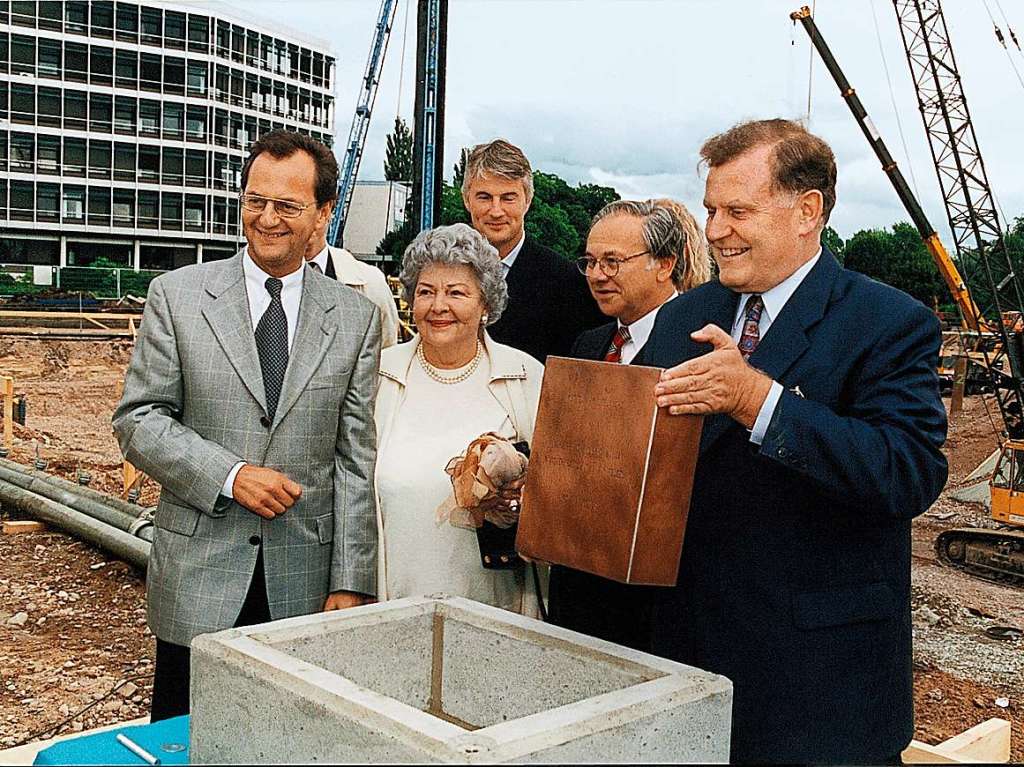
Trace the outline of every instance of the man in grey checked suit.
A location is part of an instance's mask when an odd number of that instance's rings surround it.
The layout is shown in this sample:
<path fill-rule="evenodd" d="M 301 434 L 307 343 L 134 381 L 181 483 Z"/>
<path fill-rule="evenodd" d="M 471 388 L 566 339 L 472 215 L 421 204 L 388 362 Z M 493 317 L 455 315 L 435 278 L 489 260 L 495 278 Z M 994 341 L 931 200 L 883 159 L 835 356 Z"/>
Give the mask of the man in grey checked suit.
<path fill-rule="evenodd" d="M 189 643 L 197 634 L 362 603 L 375 593 L 377 546 L 372 480 L 376 450 L 373 413 L 380 345 L 380 311 L 354 291 L 304 266 L 304 254 L 311 233 L 326 224 L 337 189 L 337 165 L 329 148 L 309 137 L 275 130 L 255 142 L 243 171 L 242 219 L 248 247 L 229 260 L 186 267 L 161 276 L 152 283 L 141 328 L 113 425 L 125 456 L 162 485 L 147 576 L 148 622 L 157 639 L 153 720 L 188 712 Z"/>

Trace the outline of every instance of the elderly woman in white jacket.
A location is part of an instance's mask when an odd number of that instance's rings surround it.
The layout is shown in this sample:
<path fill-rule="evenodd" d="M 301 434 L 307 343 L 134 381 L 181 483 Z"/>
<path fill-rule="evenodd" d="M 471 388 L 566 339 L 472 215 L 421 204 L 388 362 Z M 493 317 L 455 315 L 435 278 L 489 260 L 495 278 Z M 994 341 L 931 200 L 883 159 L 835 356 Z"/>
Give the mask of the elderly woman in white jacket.
<path fill-rule="evenodd" d="M 483 569 L 475 532 L 438 521 L 435 511 L 453 489 L 445 465 L 484 432 L 495 432 L 514 441 L 531 441 L 544 366 L 529 355 L 493 341 L 484 328 L 497 321 L 507 302 L 506 284 L 497 252 L 479 233 L 463 223 L 421 232 L 405 251 L 400 277 L 418 333 L 411 341 L 383 350 L 375 415 L 378 435 L 377 486 L 380 563 L 378 593 L 382 600 L 444 592 L 526 614 L 537 614 L 536 593 L 523 567 L 511 570 Z"/>

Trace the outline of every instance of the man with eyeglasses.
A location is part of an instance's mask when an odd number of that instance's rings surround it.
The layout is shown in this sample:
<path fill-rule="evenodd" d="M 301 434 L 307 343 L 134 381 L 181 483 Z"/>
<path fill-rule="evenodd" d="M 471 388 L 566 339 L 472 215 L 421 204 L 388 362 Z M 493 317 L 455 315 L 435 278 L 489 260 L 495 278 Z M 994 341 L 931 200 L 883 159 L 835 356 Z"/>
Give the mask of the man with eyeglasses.
<path fill-rule="evenodd" d="M 526 352 L 544 363 L 548 354 L 567 355 L 579 333 L 602 323 L 603 317 L 591 298 L 584 282 L 566 260 L 525 233 L 524 222 L 533 198 L 533 171 L 528 160 L 519 148 L 501 139 L 474 147 L 468 154 L 462 188 L 463 201 L 473 226 L 496 248 L 504 270 L 508 291 L 508 303 L 499 320 L 487 329 L 493 339 Z"/>
<path fill-rule="evenodd" d="M 686 236 L 678 220 L 669 210 L 650 201 L 615 201 L 605 206 L 595 217 L 587 239 L 586 255 L 576 261 L 601 311 L 615 321 L 581 333 L 568 356 L 621 364 L 643 364 L 645 346 L 661 307 L 678 295 L 673 280 L 678 257 L 685 251 Z M 624 584 L 562 566 L 552 566 L 550 578 L 549 619 L 557 625 L 640 650 L 649 650 L 651 588 Z"/>
<path fill-rule="evenodd" d="M 197 634 L 360 604 L 376 593 L 377 539 L 372 483 L 376 449 L 373 411 L 380 347 L 380 312 L 364 297 L 304 265 L 309 236 L 326 225 L 337 188 L 337 165 L 331 150 L 308 135 L 275 130 L 254 143 L 242 172 L 241 214 L 248 246 L 231 259 L 187 267 L 162 275 L 151 284 L 145 312 L 113 426 L 125 456 L 162 485 L 147 576 L 148 623 L 157 641 L 152 717 L 153 721 L 189 712 L 189 644 Z"/>

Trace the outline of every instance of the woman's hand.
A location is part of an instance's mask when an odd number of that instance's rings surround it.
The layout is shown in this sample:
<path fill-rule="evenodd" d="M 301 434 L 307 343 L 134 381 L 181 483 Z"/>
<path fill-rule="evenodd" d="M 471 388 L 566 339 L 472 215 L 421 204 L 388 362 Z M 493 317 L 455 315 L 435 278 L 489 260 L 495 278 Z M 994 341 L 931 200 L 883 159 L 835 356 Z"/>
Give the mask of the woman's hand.
<path fill-rule="evenodd" d="M 525 475 L 511 482 L 499 491 L 496 496 L 481 502 L 474 511 L 478 512 L 500 527 L 506 528 L 516 523 L 518 519 L 522 490 L 525 483 Z"/>

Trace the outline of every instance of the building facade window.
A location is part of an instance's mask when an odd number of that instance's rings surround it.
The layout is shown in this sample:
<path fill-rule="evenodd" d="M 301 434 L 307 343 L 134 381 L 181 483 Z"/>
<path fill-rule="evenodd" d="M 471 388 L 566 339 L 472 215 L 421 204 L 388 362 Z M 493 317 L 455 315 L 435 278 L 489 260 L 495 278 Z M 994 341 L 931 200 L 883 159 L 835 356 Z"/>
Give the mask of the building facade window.
<path fill-rule="evenodd" d="M 281 37 L 272 24 L 249 24 L 244 17 L 228 18 L 205 4 L 124 0 L 0 0 L 0 45 L 0 213 L 5 229 L 31 243 L 52 232 L 48 245 L 58 242 L 62 226 L 75 232 L 75 252 L 82 256 L 104 248 L 131 253 L 140 238 L 165 255 L 160 262 L 175 266 L 187 263 L 198 241 L 211 259 L 235 253 L 241 232 L 237 199 L 241 166 L 252 141 L 273 128 L 287 127 L 322 137 L 330 134 L 333 100 L 329 85 L 334 60 L 326 50 Z M 89 245 L 90 227 L 102 228 L 107 240 Z M 171 241 L 158 246 L 153 239 L 164 237 Z M 117 237 L 130 245 L 113 245 Z"/>

